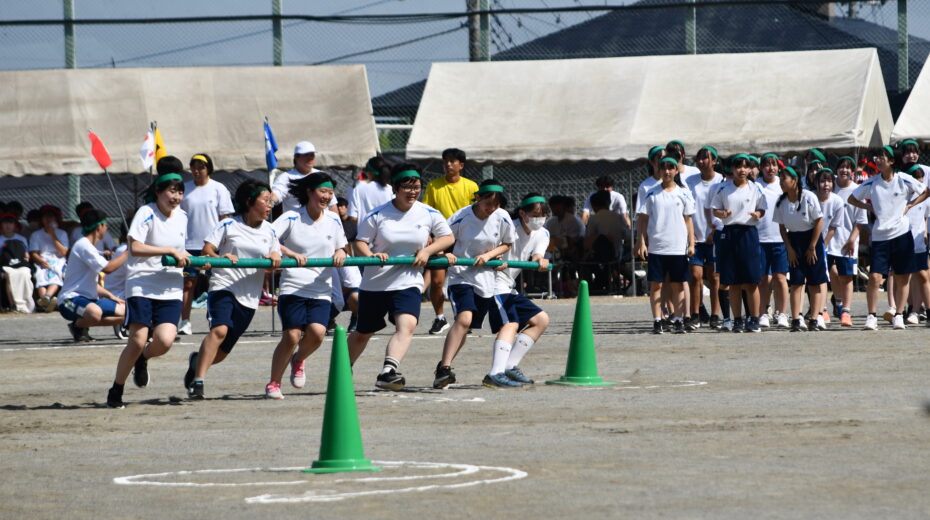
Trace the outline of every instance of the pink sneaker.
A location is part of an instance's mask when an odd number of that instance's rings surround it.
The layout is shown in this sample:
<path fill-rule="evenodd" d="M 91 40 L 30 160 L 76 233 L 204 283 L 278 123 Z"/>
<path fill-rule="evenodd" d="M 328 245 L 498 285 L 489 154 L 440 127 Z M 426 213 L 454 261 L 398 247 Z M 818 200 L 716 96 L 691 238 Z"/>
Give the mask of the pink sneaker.
<path fill-rule="evenodd" d="M 285 399 L 280 389 L 280 383 L 272 381 L 267 384 L 265 390 L 265 397 L 269 399 L 273 399 L 278 400 Z"/>
<path fill-rule="evenodd" d="M 303 388 L 306 382 L 305 370 L 305 361 L 296 362 L 296 352 L 291 361 L 291 372 L 290 379 L 293 387 L 299 389 Z"/>

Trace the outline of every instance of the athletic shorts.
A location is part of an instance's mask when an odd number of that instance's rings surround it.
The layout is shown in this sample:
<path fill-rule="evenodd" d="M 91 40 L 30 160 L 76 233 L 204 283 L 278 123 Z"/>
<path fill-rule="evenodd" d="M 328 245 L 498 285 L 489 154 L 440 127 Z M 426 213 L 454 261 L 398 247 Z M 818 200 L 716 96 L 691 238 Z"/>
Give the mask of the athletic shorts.
<path fill-rule="evenodd" d="M 183 276 L 186 278 L 195 278 L 201 274 L 206 274 L 210 271 L 205 272 L 201 272 L 200 268 L 194 267 L 189 265 L 183 268 Z M 192 256 L 202 256 L 202 250 L 186 250 Z"/>
<path fill-rule="evenodd" d="M 150 328 L 157 326 L 164 323 L 169 323 L 176 326 L 179 322 L 181 313 L 182 300 L 162 300 L 144 297 L 130 297 L 126 302 L 126 317 L 124 323 L 126 327 L 133 323 L 138 323 Z"/>
<path fill-rule="evenodd" d="M 695 253 L 690 259 L 690 265 L 695 266 L 712 266 L 715 264 L 714 245 L 705 243 L 697 243 L 695 246 Z"/>
<path fill-rule="evenodd" d="M 515 305 L 506 306 L 501 295 L 484 298 L 476 294 L 473 286 L 465 284 L 456 284 L 448 288 L 450 302 L 455 315 L 465 311 L 472 311 L 472 316 L 469 328 L 479 329 L 483 327 L 484 317 L 487 315 L 490 326 L 492 332 L 496 333 L 506 324 L 520 321 Z"/>
<path fill-rule="evenodd" d="M 888 275 L 890 269 L 896 274 L 909 274 L 915 272 L 913 237 L 909 231 L 891 239 L 882 241 L 872 241 L 870 250 L 871 258 L 870 273 L 879 273 L 883 275 Z"/>
<path fill-rule="evenodd" d="M 110 298 L 90 299 L 78 295 L 59 302 L 57 309 L 62 316 L 69 321 L 73 321 L 82 317 L 88 304 L 96 304 L 103 312 L 103 317 L 109 317 L 114 316 L 118 303 Z"/>
<path fill-rule="evenodd" d="M 669 282 L 686 282 L 690 280 L 690 270 L 688 267 L 688 257 L 685 255 L 668 255 L 648 254 L 647 263 L 647 281 L 652 282 L 664 283 L 667 275 Z"/>
<path fill-rule="evenodd" d="M 390 291 L 373 291 L 359 290 L 359 302 L 358 321 L 355 328 L 359 333 L 372 334 L 381 330 L 387 325 L 383 318 L 387 315 L 393 322 L 393 316 L 400 313 L 412 315 L 419 321 L 421 302 L 421 293 L 419 288 L 415 287 Z"/>
<path fill-rule="evenodd" d="M 835 266 L 837 270 L 837 274 L 841 276 L 854 276 L 856 273 L 856 267 L 857 261 L 855 258 L 842 256 L 828 255 L 827 260 L 828 267 L 832 267 Z"/>
<path fill-rule="evenodd" d="M 729 225 L 718 235 L 719 243 L 717 258 L 717 263 L 721 284 L 726 286 L 740 284 L 758 284 L 761 279 L 761 268 L 760 251 L 757 227 L 745 225 Z"/>
<path fill-rule="evenodd" d="M 786 247 L 782 242 L 776 243 L 760 243 L 761 275 L 771 275 L 777 273 L 787 273 L 789 270 Z"/>
<path fill-rule="evenodd" d="M 928 252 L 915 252 L 914 255 L 914 262 L 915 272 L 917 271 L 928 270 Z"/>
<path fill-rule="evenodd" d="M 283 329 L 305 329 L 308 325 L 316 323 L 326 327 L 330 320 L 330 312 L 331 302 L 328 300 L 308 298 L 293 294 L 279 295 L 278 312 L 281 319 Z"/>
<path fill-rule="evenodd" d="M 207 318 L 210 329 L 220 326 L 227 326 L 227 333 L 219 348 L 227 354 L 231 352 L 237 341 L 247 329 L 251 322 L 255 313 L 255 309 L 248 308 L 239 303 L 231 292 L 223 290 L 208 292 L 207 309 Z"/>
<path fill-rule="evenodd" d="M 508 317 L 512 321 L 517 321 L 519 325 L 518 330 L 524 329 L 532 318 L 544 311 L 525 296 L 520 294 L 503 294 L 498 296 L 507 312 Z M 494 333 L 498 332 L 491 327 Z"/>
<path fill-rule="evenodd" d="M 825 250 L 822 236 L 818 238 L 816 248 L 817 259 L 814 264 L 807 263 L 806 254 L 814 230 L 796 232 L 788 232 L 788 238 L 797 255 L 797 265 L 789 268 L 789 285 L 793 286 L 810 285 L 817 285 L 828 282 L 828 276 Z"/>

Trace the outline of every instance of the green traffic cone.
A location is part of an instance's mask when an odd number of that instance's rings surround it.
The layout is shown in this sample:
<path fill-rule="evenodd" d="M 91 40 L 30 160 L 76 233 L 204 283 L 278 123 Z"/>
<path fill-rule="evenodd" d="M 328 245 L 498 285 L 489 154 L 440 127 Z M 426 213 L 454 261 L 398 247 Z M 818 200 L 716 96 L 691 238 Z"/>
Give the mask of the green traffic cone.
<path fill-rule="evenodd" d="M 609 386 L 617 383 L 605 382 L 598 375 L 595 352 L 593 329 L 591 318 L 588 285 L 586 281 L 581 281 L 578 292 L 572 332 L 566 369 L 565 374 L 560 379 L 548 381 L 545 384 L 560 385 L 587 386 Z"/>
<path fill-rule="evenodd" d="M 381 467 L 372 465 L 371 460 L 365 459 L 362 442 L 349 357 L 345 327 L 336 327 L 333 341 L 321 440 L 319 459 L 313 462 L 312 467 L 303 471 L 310 473 L 328 473 L 362 471 L 381 471 Z"/>

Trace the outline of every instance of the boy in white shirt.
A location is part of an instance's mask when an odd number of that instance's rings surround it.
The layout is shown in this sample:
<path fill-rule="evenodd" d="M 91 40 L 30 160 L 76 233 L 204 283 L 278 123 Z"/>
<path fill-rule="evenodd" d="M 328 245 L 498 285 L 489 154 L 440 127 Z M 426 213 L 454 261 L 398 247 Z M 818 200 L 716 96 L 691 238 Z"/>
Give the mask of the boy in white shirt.
<path fill-rule="evenodd" d="M 41 228 L 30 234 L 29 249 L 33 263 L 38 267 L 35 273 L 37 301 L 36 305 L 38 309 L 44 312 L 53 312 L 57 307 L 57 295 L 63 283 L 63 275 L 65 268 L 69 242 L 66 231 L 60 229 L 61 219 L 61 212 L 56 206 L 46 205 L 40 208 L 41 216 Z"/>
<path fill-rule="evenodd" d="M 827 259 L 831 281 L 836 302 L 834 313 L 839 317 L 841 326 L 847 327 L 852 326 L 851 309 L 853 290 L 853 278 L 857 273 L 857 264 L 859 252 L 859 238 L 863 229 L 868 230 L 868 221 L 866 211 L 848 203 L 848 198 L 858 186 L 853 180 L 856 168 L 856 160 L 850 156 L 843 156 L 838 159 L 836 167 L 836 181 L 834 189 L 835 193 L 845 204 L 846 217 L 842 227 L 838 227 L 832 238 L 827 244 Z"/>

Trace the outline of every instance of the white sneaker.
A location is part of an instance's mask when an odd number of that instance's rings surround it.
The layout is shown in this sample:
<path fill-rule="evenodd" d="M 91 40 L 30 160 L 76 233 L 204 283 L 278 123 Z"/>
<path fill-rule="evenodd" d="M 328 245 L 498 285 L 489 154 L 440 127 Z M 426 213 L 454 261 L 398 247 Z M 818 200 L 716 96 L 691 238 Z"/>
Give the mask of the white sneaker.
<path fill-rule="evenodd" d="M 192 327 L 190 321 L 182 318 L 178 326 L 178 334 L 188 335 L 192 335 Z"/>
<path fill-rule="evenodd" d="M 892 323 L 893 329 L 900 330 L 906 329 L 906 326 L 904 322 L 903 316 L 900 314 L 894 314 Z"/>
<path fill-rule="evenodd" d="M 800 326 L 802 330 L 806 331 L 808 330 L 807 319 L 803 316 L 799 315 L 798 318 L 800 322 Z"/>
<path fill-rule="evenodd" d="M 723 322 L 721 330 L 730 331 L 732 331 L 733 328 L 733 324 L 732 319 L 728 318 L 723 320 Z"/>
<path fill-rule="evenodd" d="M 890 307 L 884 312 L 883 317 L 883 319 L 888 322 L 892 324 L 895 314 L 896 316 L 896 308 L 894 307 Z"/>
<path fill-rule="evenodd" d="M 763 315 L 759 317 L 758 323 L 760 327 L 765 328 L 769 328 L 770 326 L 770 318 L 768 314 L 763 314 Z"/>
<path fill-rule="evenodd" d="M 776 319 L 776 324 L 778 328 L 790 328 L 789 320 L 788 316 L 783 313 L 778 313 Z"/>
<path fill-rule="evenodd" d="M 877 330 L 877 318 L 875 315 L 869 314 L 866 319 L 864 326 L 864 330 Z"/>
<path fill-rule="evenodd" d="M 826 326 L 825 321 L 822 315 L 818 315 L 816 319 L 816 328 L 821 331 L 826 330 Z"/>
<path fill-rule="evenodd" d="M 913 325 L 919 324 L 919 317 L 917 313 L 912 312 L 907 316 L 906 320 L 906 323 L 912 325 Z"/>

